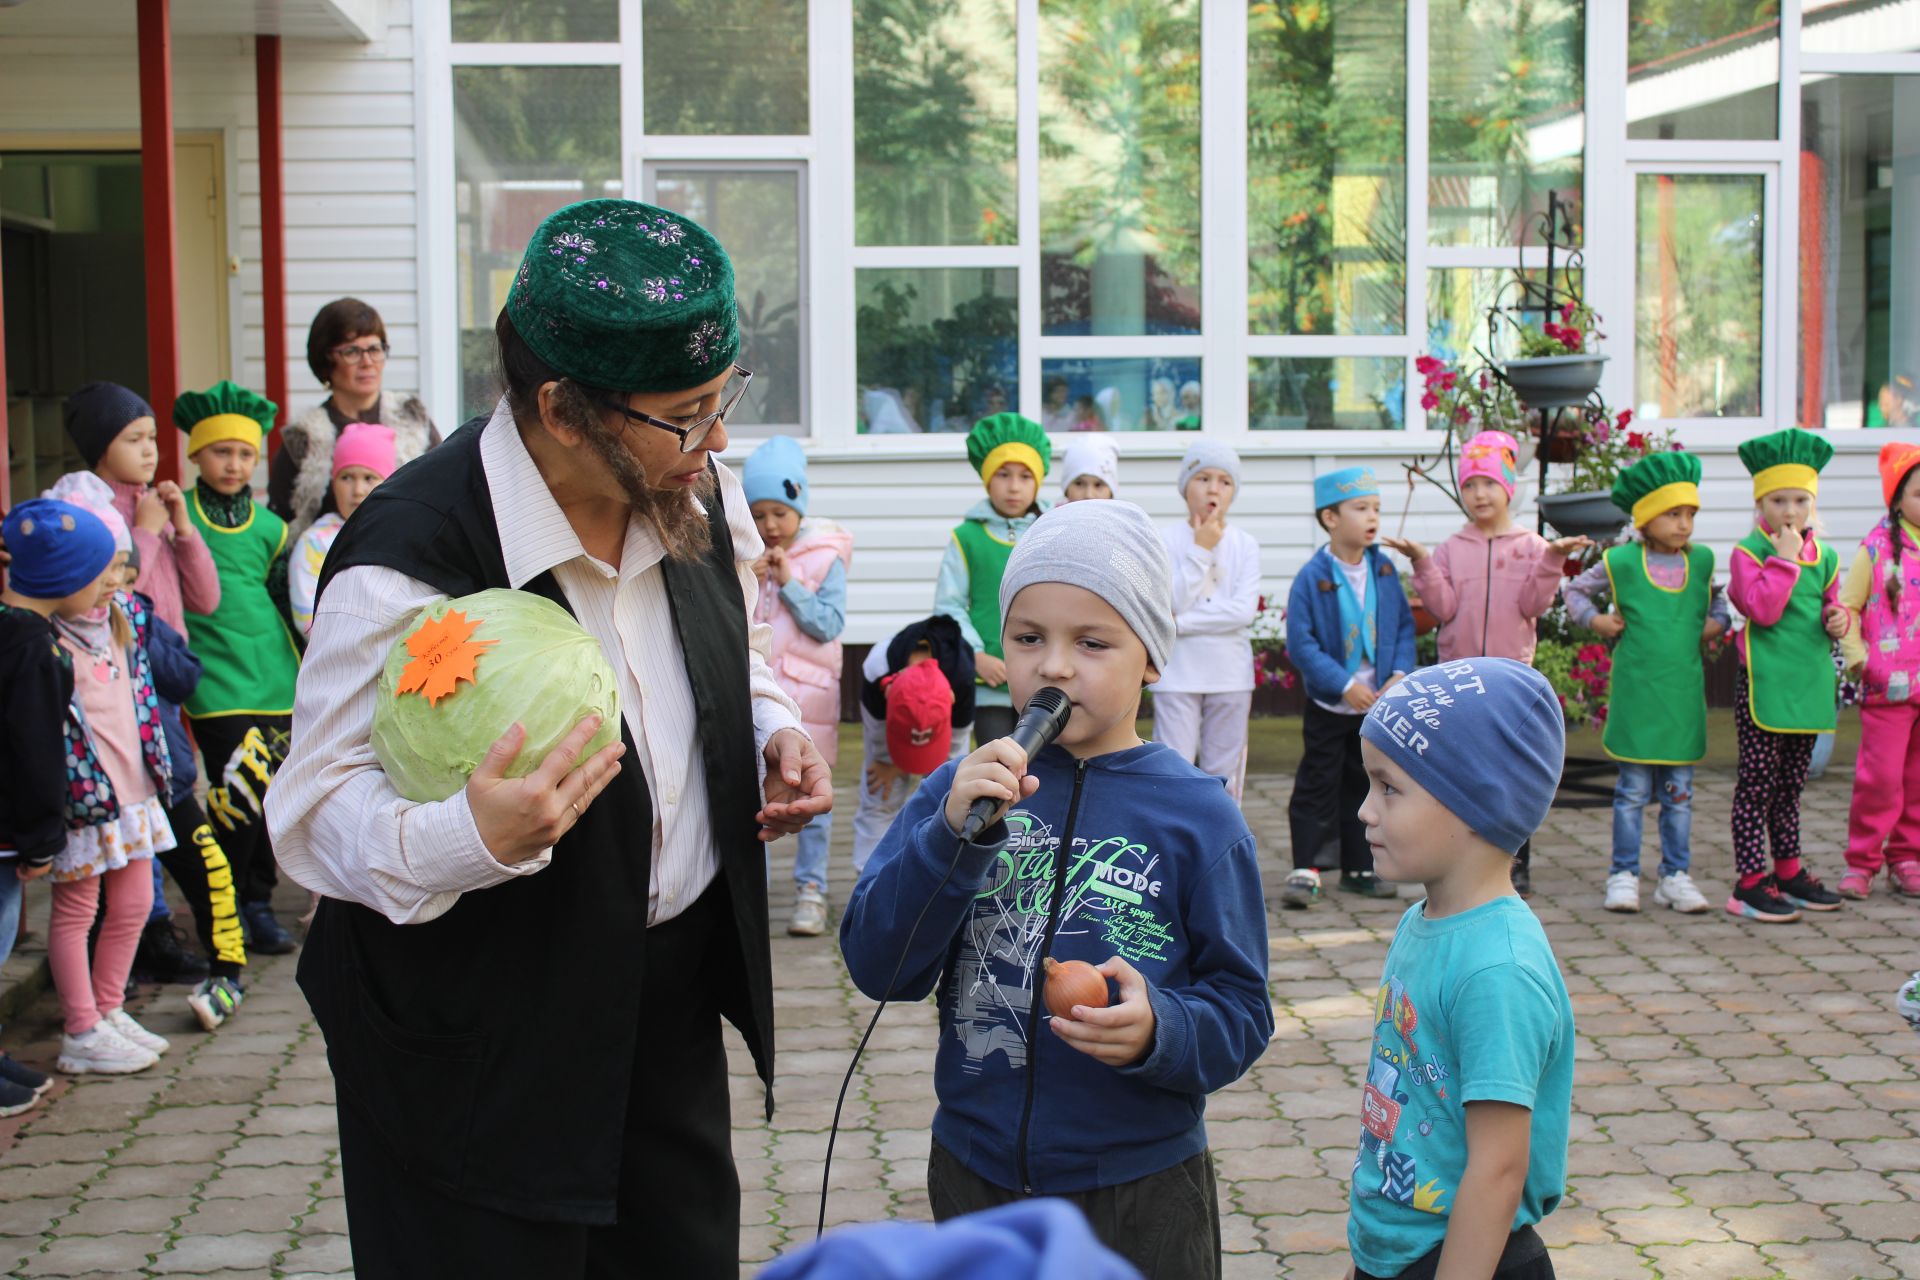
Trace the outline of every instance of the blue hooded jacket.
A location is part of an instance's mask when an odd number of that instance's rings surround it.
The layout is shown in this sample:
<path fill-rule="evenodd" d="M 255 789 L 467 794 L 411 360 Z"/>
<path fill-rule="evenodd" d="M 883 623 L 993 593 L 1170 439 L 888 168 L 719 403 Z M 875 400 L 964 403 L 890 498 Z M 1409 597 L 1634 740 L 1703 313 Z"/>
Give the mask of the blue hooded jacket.
<path fill-rule="evenodd" d="M 1330 550 L 1323 545 L 1305 564 L 1290 587 L 1286 621 L 1287 659 L 1301 673 L 1307 696 L 1321 703 L 1339 702 L 1351 677 L 1344 662 L 1338 591 L 1342 574 Z M 1392 562 L 1378 547 L 1369 545 L 1363 554 L 1376 583 L 1376 636 L 1375 647 L 1376 692 L 1395 673 L 1407 674 L 1419 666 L 1415 653 L 1415 629 L 1411 608 Z"/>
<path fill-rule="evenodd" d="M 182 726 L 180 706 L 192 695 L 202 676 L 202 663 L 189 649 L 186 639 L 153 611 L 149 602 L 149 623 L 145 641 L 156 693 L 159 699 L 159 715 L 166 738 L 172 772 L 167 804 L 169 808 L 192 794 L 198 772 L 192 742 Z"/>
<path fill-rule="evenodd" d="M 973 844 L 960 848 L 942 813 L 957 765 L 951 761 L 925 779 L 882 841 L 854 890 L 840 927 L 843 955 L 856 985 L 870 997 L 914 1001 L 940 989 L 934 1137 L 974 1173 L 998 1185 L 1035 1194 L 1065 1194 L 1126 1183 L 1178 1164 L 1205 1148 L 1205 1095 L 1236 1080 L 1261 1056 L 1274 1026 L 1267 985 L 1267 922 L 1254 839 L 1220 779 L 1208 776 L 1159 743 L 1079 761 L 1058 746 L 1045 749 L 1030 764 L 1040 788 Z M 1141 1061 L 1116 1069 L 1084 1054 L 1030 1018 L 1040 961 L 1048 956 L 1097 964 L 1119 954 L 1146 978 L 1157 1025 L 1152 1045 Z M 1056 860 L 1066 864 L 1057 927 L 1049 930 Z M 908 931 L 931 900 L 909 947 Z"/>

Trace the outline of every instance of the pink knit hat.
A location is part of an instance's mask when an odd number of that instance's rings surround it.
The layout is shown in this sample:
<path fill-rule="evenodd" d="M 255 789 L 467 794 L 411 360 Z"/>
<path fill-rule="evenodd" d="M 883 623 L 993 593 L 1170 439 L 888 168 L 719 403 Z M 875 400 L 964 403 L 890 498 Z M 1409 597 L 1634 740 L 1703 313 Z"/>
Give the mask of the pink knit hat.
<path fill-rule="evenodd" d="M 1502 485 L 1510 500 L 1515 492 L 1518 443 L 1512 435 L 1499 430 L 1484 430 L 1473 436 L 1462 448 L 1457 470 L 1458 480 L 1462 485 L 1470 478 L 1480 476 L 1492 478 Z"/>
<path fill-rule="evenodd" d="M 389 427 L 377 424 L 353 423 L 344 428 L 335 442 L 331 474 L 336 477 L 345 468 L 357 466 L 372 470 L 383 479 L 390 477 L 396 467 L 395 432 Z"/>
<path fill-rule="evenodd" d="M 64 474 L 40 496 L 69 503 L 98 516 L 112 536 L 116 552 L 129 552 L 132 548 L 129 527 L 114 505 L 114 494 L 108 483 L 92 471 L 81 471 Z"/>

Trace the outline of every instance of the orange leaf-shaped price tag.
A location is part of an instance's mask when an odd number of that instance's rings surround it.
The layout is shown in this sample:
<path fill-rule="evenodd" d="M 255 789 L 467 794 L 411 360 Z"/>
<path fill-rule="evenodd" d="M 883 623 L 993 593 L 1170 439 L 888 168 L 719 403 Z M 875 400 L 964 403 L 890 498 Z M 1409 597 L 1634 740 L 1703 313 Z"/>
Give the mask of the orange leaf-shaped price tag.
<path fill-rule="evenodd" d="M 497 642 L 471 640 L 480 621 L 469 621 L 461 611 L 451 610 L 438 618 L 429 618 L 405 642 L 411 658 L 402 671 L 396 689 L 399 694 L 418 692 L 436 706 L 440 699 L 453 693 L 459 680 L 477 683 L 476 663 L 479 656 Z"/>

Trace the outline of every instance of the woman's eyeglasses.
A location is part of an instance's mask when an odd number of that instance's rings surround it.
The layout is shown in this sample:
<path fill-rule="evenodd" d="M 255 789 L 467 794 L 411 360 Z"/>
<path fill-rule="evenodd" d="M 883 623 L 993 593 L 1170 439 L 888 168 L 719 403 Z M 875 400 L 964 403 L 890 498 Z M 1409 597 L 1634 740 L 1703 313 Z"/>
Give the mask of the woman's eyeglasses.
<path fill-rule="evenodd" d="M 680 438 L 679 452 L 690 453 L 700 448 L 715 426 L 721 424 L 734 410 L 746 393 L 754 374 L 735 364 L 727 382 L 722 389 L 719 409 L 683 425 L 655 417 L 633 409 L 620 400 L 609 399 L 603 403 L 605 408 L 623 414 L 627 419 L 671 432 Z"/>
<path fill-rule="evenodd" d="M 333 348 L 331 354 L 340 362 L 352 365 L 367 363 L 384 363 L 390 351 L 389 345 L 384 342 L 362 345 L 345 345 Z"/>

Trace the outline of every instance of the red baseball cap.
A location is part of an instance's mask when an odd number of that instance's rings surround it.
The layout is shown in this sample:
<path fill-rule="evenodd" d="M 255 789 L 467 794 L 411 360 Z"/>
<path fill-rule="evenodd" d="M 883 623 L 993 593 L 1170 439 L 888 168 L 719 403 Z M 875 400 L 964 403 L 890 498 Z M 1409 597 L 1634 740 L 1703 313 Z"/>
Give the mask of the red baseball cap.
<path fill-rule="evenodd" d="M 936 661 L 922 661 L 888 678 L 884 685 L 887 699 L 886 730 L 887 751 L 895 767 L 914 775 L 929 775 L 947 760 L 951 748 L 954 693 Z"/>

